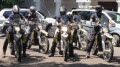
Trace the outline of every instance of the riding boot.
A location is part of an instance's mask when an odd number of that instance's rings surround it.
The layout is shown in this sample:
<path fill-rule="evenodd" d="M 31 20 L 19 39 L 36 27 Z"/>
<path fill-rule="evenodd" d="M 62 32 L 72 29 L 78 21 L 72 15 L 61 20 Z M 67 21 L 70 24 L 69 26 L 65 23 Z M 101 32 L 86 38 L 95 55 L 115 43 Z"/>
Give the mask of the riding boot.
<path fill-rule="evenodd" d="M 53 57 L 55 52 L 56 46 L 57 43 L 53 42 L 51 49 L 51 55 L 50 53 L 49 57 Z"/>
<path fill-rule="evenodd" d="M 90 58 L 90 52 L 87 52 L 86 54 L 86 58 Z"/>
<path fill-rule="evenodd" d="M 26 57 L 26 50 L 27 44 L 25 43 L 23 43 L 23 57 Z"/>
<path fill-rule="evenodd" d="M 8 44 L 8 38 L 6 38 L 3 45 L 3 58 L 5 58 L 5 56 Z"/>
<path fill-rule="evenodd" d="M 99 51 L 103 51 L 102 44 L 102 39 L 100 34 L 99 33 L 98 40 L 98 49 Z"/>
<path fill-rule="evenodd" d="M 71 42 L 69 45 L 69 56 L 71 57 L 75 57 L 74 52 L 73 44 Z"/>

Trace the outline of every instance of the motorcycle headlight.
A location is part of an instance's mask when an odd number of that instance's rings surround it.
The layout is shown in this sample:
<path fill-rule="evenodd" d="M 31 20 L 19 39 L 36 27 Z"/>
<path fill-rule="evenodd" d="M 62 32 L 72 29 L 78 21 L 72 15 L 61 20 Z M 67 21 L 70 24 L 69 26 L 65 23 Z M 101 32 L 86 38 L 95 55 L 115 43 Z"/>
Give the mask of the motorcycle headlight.
<path fill-rule="evenodd" d="M 107 28 L 103 28 L 103 32 L 106 33 L 108 32 L 108 29 Z"/>
<path fill-rule="evenodd" d="M 15 27 L 15 31 L 19 32 L 20 30 L 20 28 L 19 27 Z"/>
<path fill-rule="evenodd" d="M 37 27 L 40 29 L 42 29 L 42 26 L 40 25 Z"/>
<path fill-rule="evenodd" d="M 78 25 L 80 30 L 81 28 L 82 30 L 82 25 Z"/>
<path fill-rule="evenodd" d="M 67 31 L 67 27 L 62 27 L 62 31 L 65 32 Z"/>

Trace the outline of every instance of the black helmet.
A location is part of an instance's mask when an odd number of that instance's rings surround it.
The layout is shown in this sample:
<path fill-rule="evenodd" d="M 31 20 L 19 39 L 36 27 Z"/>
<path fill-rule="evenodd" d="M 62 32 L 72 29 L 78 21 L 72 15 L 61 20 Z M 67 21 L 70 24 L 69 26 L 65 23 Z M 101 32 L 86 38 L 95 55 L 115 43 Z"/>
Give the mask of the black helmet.
<path fill-rule="evenodd" d="M 97 12 L 102 12 L 102 6 L 101 5 L 97 5 L 95 9 L 96 9 Z"/>
<path fill-rule="evenodd" d="M 12 9 L 13 13 L 15 13 L 15 14 L 20 12 L 20 9 L 18 5 L 14 5 Z"/>
<path fill-rule="evenodd" d="M 60 13 L 61 15 L 65 15 L 66 13 L 66 9 L 63 5 L 60 9 Z"/>
<path fill-rule="evenodd" d="M 36 12 L 36 8 L 34 6 L 30 6 L 30 8 L 29 8 L 31 13 L 35 13 Z"/>

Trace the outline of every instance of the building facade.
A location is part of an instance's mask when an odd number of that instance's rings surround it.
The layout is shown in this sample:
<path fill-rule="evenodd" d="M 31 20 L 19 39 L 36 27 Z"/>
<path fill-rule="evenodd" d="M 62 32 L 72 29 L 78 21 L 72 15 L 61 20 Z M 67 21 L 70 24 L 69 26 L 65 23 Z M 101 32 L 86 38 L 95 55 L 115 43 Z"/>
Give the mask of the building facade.
<path fill-rule="evenodd" d="M 41 11 L 42 12 L 47 16 L 53 17 L 57 15 L 59 15 L 59 10 L 61 6 L 65 6 L 67 9 L 67 11 L 71 11 L 69 10 L 76 8 L 80 8 L 84 6 L 84 7 L 87 6 L 94 6 L 98 5 L 98 4 L 103 6 L 105 9 L 112 10 L 120 12 L 120 0 L 25 0 L 24 4 L 20 5 L 24 7 L 28 7 L 32 5 L 36 6 L 37 10 Z M 112 5 L 113 4 L 115 5 Z"/>

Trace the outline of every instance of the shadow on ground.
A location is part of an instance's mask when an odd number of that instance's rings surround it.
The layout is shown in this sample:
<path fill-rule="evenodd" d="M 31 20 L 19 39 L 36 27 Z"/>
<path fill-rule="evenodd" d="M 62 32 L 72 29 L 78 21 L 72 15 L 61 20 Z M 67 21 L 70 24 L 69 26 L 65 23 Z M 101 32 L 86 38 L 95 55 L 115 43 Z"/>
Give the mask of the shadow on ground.
<path fill-rule="evenodd" d="M 43 63 L 29 64 L 24 65 L 26 64 L 18 64 L 10 67 L 120 67 L 120 66 L 109 65 L 105 64 L 97 64 L 91 65 L 78 63 L 74 64 L 63 64 L 65 63 L 58 64 L 54 62 L 45 62 L 47 63 Z"/>

